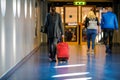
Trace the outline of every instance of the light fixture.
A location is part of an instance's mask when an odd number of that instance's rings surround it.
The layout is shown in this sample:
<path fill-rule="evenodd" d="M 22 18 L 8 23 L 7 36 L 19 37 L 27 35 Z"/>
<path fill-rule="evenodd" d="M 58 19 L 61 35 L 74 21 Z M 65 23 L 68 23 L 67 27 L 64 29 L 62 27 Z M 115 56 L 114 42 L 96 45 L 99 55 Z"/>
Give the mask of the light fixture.
<path fill-rule="evenodd" d="M 79 73 L 73 73 L 61 74 L 51 76 L 54 78 L 59 77 L 63 77 L 76 76 L 89 74 L 89 72 L 81 72 Z"/>
<path fill-rule="evenodd" d="M 75 64 L 73 65 L 68 65 L 56 66 L 53 68 L 61 68 L 72 67 L 76 67 L 85 66 L 85 64 Z"/>
<path fill-rule="evenodd" d="M 13 0 L 13 14 L 15 18 L 16 15 L 16 0 Z"/>
<path fill-rule="evenodd" d="M 25 19 L 27 16 L 27 0 L 25 0 Z"/>
<path fill-rule="evenodd" d="M 30 19 L 32 16 L 32 1 L 30 0 Z"/>
<path fill-rule="evenodd" d="M 20 17 L 21 5 L 20 0 L 17 0 L 17 13 L 18 17 Z"/>
<path fill-rule="evenodd" d="M 1 11 L 3 18 L 5 16 L 6 10 L 6 0 L 1 0 Z"/>
<path fill-rule="evenodd" d="M 64 80 L 91 80 L 93 78 L 91 77 L 86 77 L 84 78 L 78 78 L 66 79 Z"/>

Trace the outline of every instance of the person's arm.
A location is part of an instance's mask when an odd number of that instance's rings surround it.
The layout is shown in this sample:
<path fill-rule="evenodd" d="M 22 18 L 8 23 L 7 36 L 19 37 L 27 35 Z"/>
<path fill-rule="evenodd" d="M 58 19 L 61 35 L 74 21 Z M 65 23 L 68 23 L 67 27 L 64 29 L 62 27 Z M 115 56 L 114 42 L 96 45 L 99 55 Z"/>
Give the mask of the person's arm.
<path fill-rule="evenodd" d="M 101 17 L 101 22 L 100 26 L 101 24 L 101 29 L 103 29 L 104 20 L 103 19 L 103 14 Z"/>
<path fill-rule="evenodd" d="M 116 15 L 115 16 L 114 22 L 115 26 L 115 29 L 118 30 L 118 21 Z"/>
<path fill-rule="evenodd" d="M 62 23 L 61 15 L 59 13 L 59 25 L 61 32 L 62 37 L 63 39 L 64 35 Z"/>
<path fill-rule="evenodd" d="M 41 26 L 41 30 L 39 30 L 43 33 L 47 33 L 48 29 L 47 31 L 48 21 L 48 20 L 47 16 L 49 15 L 47 15 L 43 26 Z"/>
<path fill-rule="evenodd" d="M 47 33 L 48 31 L 49 19 L 48 21 L 49 17 L 48 19 L 49 15 L 50 14 L 47 14 L 45 20 L 43 28 L 43 33 Z"/>
<path fill-rule="evenodd" d="M 88 18 L 86 17 L 84 23 L 86 29 L 88 26 Z"/>
<path fill-rule="evenodd" d="M 98 29 L 97 28 L 98 33 L 102 32 L 100 31 L 101 29 L 100 28 L 100 24 L 98 18 L 96 16 L 96 18 Z"/>
<path fill-rule="evenodd" d="M 49 23 L 48 22 L 48 15 L 50 14 L 47 14 L 45 19 L 44 26 L 45 27 L 47 27 Z"/>
<path fill-rule="evenodd" d="M 99 26 L 100 25 L 99 22 L 98 18 L 96 16 L 97 25 Z"/>

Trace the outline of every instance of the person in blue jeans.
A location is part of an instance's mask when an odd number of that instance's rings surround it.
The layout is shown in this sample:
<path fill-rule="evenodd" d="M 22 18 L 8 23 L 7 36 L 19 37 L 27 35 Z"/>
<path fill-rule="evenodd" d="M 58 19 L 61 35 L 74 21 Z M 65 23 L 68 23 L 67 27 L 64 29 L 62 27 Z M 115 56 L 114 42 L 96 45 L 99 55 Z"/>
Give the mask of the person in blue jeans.
<path fill-rule="evenodd" d="M 87 45 L 88 49 L 87 52 L 90 53 L 90 42 L 92 38 L 92 48 L 91 52 L 93 55 L 95 50 L 94 49 L 95 45 L 95 41 L 98 29 L 99 25 L 99 23 L 98 19 L 94 13 L 93 11 L 90 11 L 87 16 L 85 20 L 85 26 L 87 29 Z"/>
<path fill-rule="evenodd" d="M 106 8 L 107 12 L 103 14 L 102 15 L 101 24 L 101 28 L 103 32 L 103 40 L 106 47 L 106 53 L 112 53 L 112 49 L 113 43 L 112 42 L 113 38 L 114 30 L 117 30 L 118 33 L 118 23 L 116 15 L 112 12 L 112 8 L 110 7 L 108 7 Z M 109 37 L 109 41 L 108 43 L 108 39 Z"/>

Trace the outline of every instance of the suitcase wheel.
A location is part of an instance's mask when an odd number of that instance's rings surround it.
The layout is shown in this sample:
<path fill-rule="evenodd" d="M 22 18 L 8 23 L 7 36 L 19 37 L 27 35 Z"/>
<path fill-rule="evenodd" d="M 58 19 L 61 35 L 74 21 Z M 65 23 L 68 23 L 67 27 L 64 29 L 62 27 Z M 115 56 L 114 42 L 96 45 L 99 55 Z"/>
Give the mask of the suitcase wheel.
<path fill-rule="evenodd" d="M 58 61 L 68 61 L 68 59 L 66 58 L 58 58 Z"/>

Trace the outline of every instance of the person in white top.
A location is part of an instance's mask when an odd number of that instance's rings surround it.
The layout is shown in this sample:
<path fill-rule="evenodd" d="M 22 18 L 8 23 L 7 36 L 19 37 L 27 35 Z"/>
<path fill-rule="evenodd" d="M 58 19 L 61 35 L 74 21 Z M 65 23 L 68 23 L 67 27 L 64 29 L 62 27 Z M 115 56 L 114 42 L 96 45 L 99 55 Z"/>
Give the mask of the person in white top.
<path fill-rule="evenodd" d="M 87 51 L 89 54 L 90 50 L 90 41 L 92 38 L 92 49 L 91 53 L 94 54 L 95 40 L 97 34 L 97 30 L 99 26 L 99 22 L 97 17 L 96 16 L 93 11 L 90 11 L 87 16 L 85 20 L 85 26 L 87 30 L 87 44 L 88 50 Z"/>

